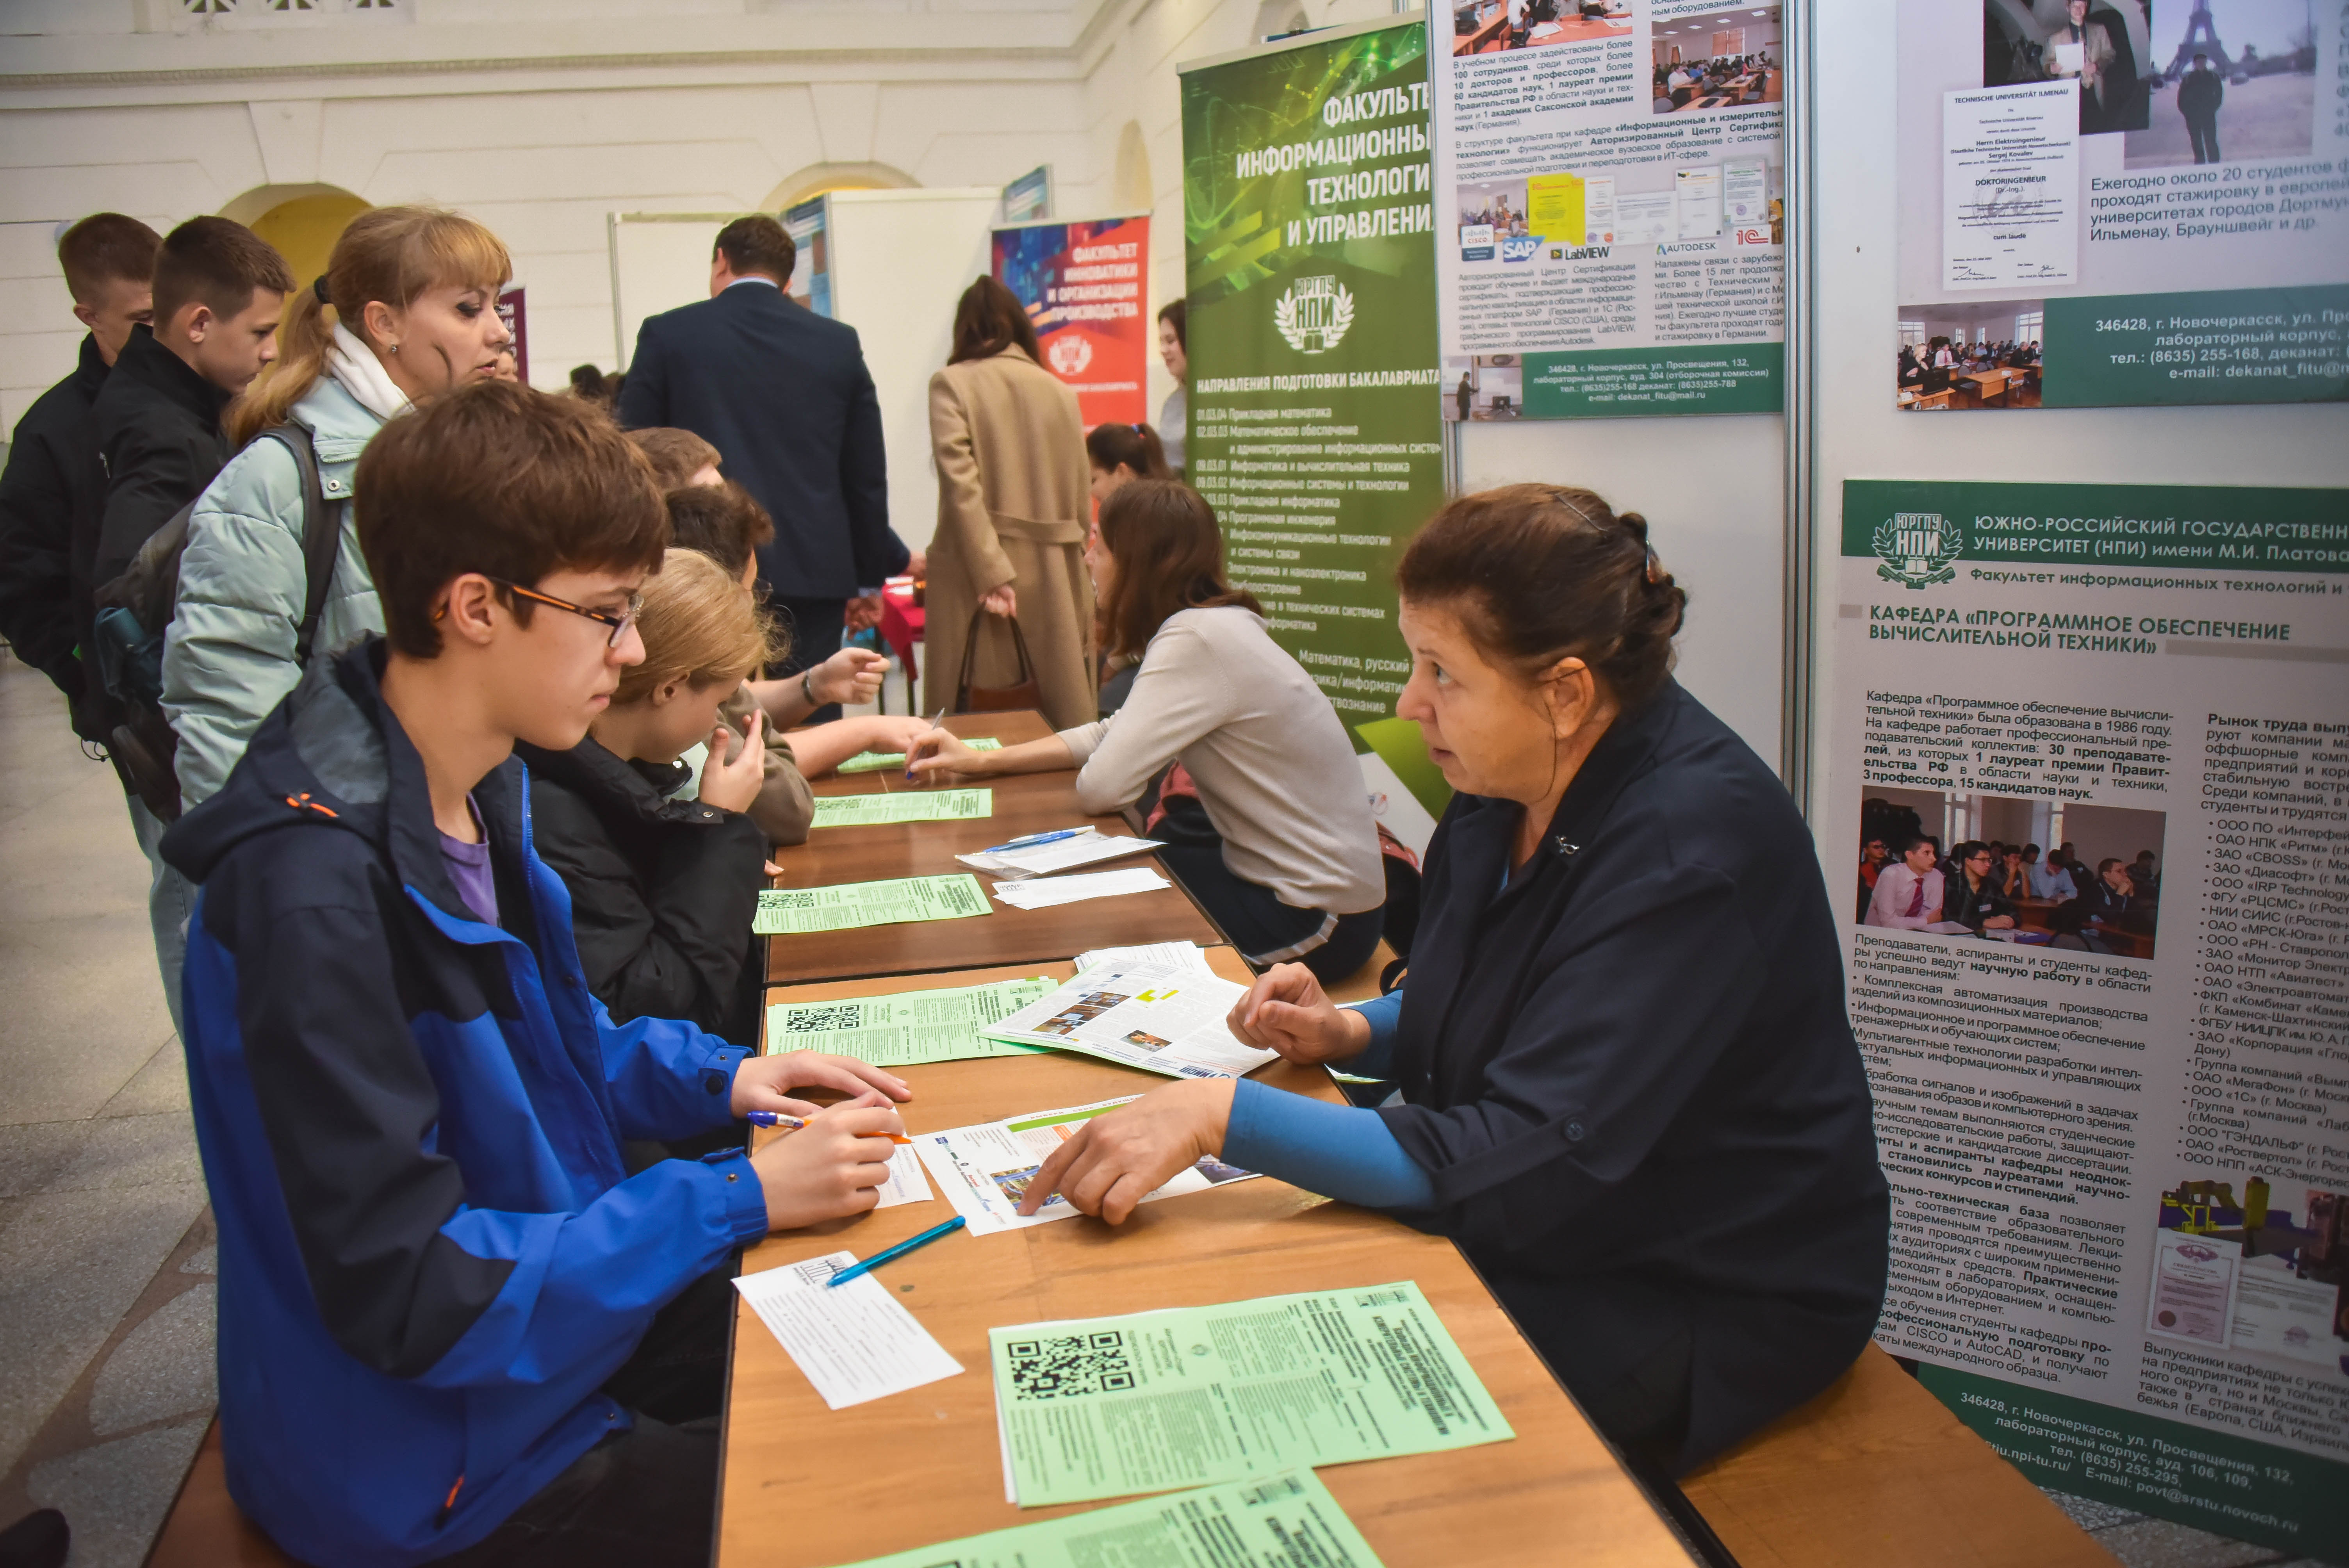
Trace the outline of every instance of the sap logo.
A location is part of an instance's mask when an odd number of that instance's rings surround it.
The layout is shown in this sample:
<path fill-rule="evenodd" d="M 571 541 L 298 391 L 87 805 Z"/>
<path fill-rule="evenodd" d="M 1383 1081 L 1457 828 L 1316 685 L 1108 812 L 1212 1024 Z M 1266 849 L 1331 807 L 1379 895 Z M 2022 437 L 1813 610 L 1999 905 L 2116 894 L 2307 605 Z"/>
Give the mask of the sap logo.
<path fill-rule="evenodd" d="M 1740 246 L 1756 245 L 1768 247 L 1772 242 L 1770 232 L 1767 228 L 1740 228 L 1734 232 L 1734 243 Z"/>
<path fill-rule="evenodd" d="M 1522 236 L 1503 239 L 1500 245 L 1501 260 L 1505 263 L 1516 263 L 1534 259 L 1542 245 L 1542 236 Z"/>

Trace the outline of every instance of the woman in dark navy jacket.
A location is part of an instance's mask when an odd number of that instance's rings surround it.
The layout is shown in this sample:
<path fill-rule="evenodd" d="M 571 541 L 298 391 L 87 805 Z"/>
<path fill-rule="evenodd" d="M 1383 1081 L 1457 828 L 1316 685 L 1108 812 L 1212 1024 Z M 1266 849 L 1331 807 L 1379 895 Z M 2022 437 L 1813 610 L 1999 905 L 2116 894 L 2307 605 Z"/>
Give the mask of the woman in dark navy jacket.
<path fill-rule="evenodd" d="M 1376 1109 L 1350 1109 L 1234 1079 L 1184 1081 L 1095 1121 L 1054 1154 L 1030 1189 L 1120 1222 L 1142 1194 L 1207 1152 L 1344 1200 L 1382 1208 L 1455 1240 L 1595 1421 L 1618 1442 L 1674 1470 L 1695 1464 L 1821 1390 L 1853 1361 L 1872 1333 L 1886 1283 L 1889 1200 L 1877 1161 L 1868 1087 L 1846 1013 L 1836 923 L 1807 828 L 1771 769 L 1668 675 L 1685 598 L 1647 545 L 1645 522 L 1582 490 L 1528 484 L 1471 495 L 1449 505 L 1415 537 L 1400 568 L 1401 625 L 1414 664 L 1397 710 L 1417 722 L 1455 795 L 1429 849 L 1413 960 L 1403 989 L 1358 1009 L 1334 1007 L 1301 965 L 1274 966 L 1233 1011 L 1233 1032 L 1288 1057 L 1393 1080 L 1398 1091 Z"/>

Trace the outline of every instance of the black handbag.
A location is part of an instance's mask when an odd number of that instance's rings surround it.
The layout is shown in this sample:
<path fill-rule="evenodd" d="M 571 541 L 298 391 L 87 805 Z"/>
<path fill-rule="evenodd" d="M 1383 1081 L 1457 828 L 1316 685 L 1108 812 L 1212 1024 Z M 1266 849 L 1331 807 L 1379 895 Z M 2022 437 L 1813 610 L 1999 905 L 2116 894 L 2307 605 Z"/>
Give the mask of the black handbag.
<path fill-rule="evenodd" d="M 983 624 L 993 617 L 983 610 L 973 614 L 967 638 L 957 687 L 953 712 L 961 713 L 1041 709 L 1041 693 L 1035 668 L 1016 615 L 1002 618 L 1013 636 L 1019 663 L 1019 682 L 1008 686 L 986 687 L 974 686 L 973 680 L 978 639 Z"/>

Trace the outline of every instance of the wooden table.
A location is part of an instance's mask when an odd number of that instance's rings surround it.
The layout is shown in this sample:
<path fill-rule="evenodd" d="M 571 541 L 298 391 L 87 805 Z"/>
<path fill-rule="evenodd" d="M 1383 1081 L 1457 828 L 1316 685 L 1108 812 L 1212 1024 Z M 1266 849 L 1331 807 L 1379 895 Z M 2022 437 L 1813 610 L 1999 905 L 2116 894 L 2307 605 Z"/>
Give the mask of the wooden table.
<path fill-rule="evenodd" d="M 999 1236 L 954 1235 L 889 1265 L 882 1277 L 967 1372 L 842 1412 L 828 1410 L 762 1323 L 738 1305 L 722 1462 L 718 1562 L 730 1567 L 819 1568 L 1099 1506 L 1021 1510 L 1005 1501 L 987 1340 L 989 1327 L 1415 1279 L 1518 1436 L 1510 1443 L 1325 1468 L 1318 1472 L 1388 1567 L 1689 1564 L 1677 1538 L 1451 1244 L 1384 1218 L 1264 1178 L 1147 1206 L 1118 1231 L 1083 1217 Z M 927 1130 L 1147 1091 L 1168 1079 L 1076 1055 L 1051 1054 L 904 1068 L 916 1097 L 903 1110 L 909 1128 Z M 941 1197 L 771 1239 L 745 1254 L 745 1273 L 781 1266 L 845 1247 L 864 1256 L 950 1216 Z M 772 1000 L 819 1000 L 1071 969 L 1029 965 L 978 972 L 808 985 L 769 993 Z M 1337 1099 L 1327 1075 L 1276 1063 L 1257 1076 L 1280 1088 Z M 1210 954 L 1219 973 L 1239 980 L 1247 971 L 1229 948 Z"/>
<path fill-rule="evenodd" d="M 911 973 L 985 964 L 1025 964 L 1062 959 L 1096 947 L 1180 940 L 1212 945 L 1224 938 L 1177 882 L 1166 889 L 1028 912 L 994 901 L 988 916 L 772 937 L 770 941 L 768 979 L 773 983 Z M 1086 814 L 1078 804 L 1072 769 L 980 780 L 994 792 L 995 814 L 987 820 L 815 829 L 808 843 L 780 851 L 778 887 L 795 888 L 969 872 L 954 856 L 988 848 L 1019 835 L 1089 823 L 1104 833 L 1131 833 L 1123 818 Z M 1040 716 L 1031 712 L 953 716 L 944 727 L 962 738 L 992 736 L 1009 746 L 1050 735 Z M 816 796 L 920 789 L 898 770 L 886 770 L 823 779 L 812 786 Z M 1108 870 L 1146 865 L 1165 871 L 1154 856 L 1135 856 L 1092 869 Z M 990 889 L 994 878 L 973 872 Z"/>
<path fill-rule="evenodd" d="M 2002 369 L 1964 373 L 1957 378 L 1971 384 L 1979 401 L 1985 406 L 1990 406 L 1993 398 L 2004 399 L 2006 393 L 2010 372 Z"/>

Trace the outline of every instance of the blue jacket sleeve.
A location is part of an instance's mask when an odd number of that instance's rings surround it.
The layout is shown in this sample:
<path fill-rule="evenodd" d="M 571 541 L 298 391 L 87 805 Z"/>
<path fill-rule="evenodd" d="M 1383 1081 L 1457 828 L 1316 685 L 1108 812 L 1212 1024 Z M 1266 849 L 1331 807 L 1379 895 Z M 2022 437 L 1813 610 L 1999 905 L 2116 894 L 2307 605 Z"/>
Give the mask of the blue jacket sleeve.
<path fill-rule="evenodd" d="M 859 588 L 878 585 L 905 567 L 910 556 L 906 547 L 890 527 L 884 431 L 876 391 L 858 343 L 850 349 L 854 362 L 849 380 L 847 414 L 839 469 L 840 490 L 847 509 L 853 570 Z"/>
<path fill-rule="evenodd" d="M 1227 1163 L 1269 1175 L 1327 1196 L 1372 1208 L 1422 1210 L 1434 1206 L 1434 1188 L 1428 1172 L 1408 1155 L 1375 1111 L 1339 1106 L 1284 1092 L 1243 1078 L 1237 1086 L 1221 1157 Z"/>
<path fill-rule="evenodd" d="M 615 410 L 615 419 L 624 430 L 667 426 L 670 418 L 666 364 L 654 326 L 656 318 L 649 318 L 640 325 L 637 340 Z"/>
<path fill-rule="evenodd" d="M 595 1000 L 594 1011 L 609 1091 L 624 1135 L 635 1139 L 671 1140 L 726 1125 L 735 1120 L 730 1108 L 733 1077 L 750 1052 L 684 1021 L 647 1016 L 615 1025 L 602 1001 Z"/>

